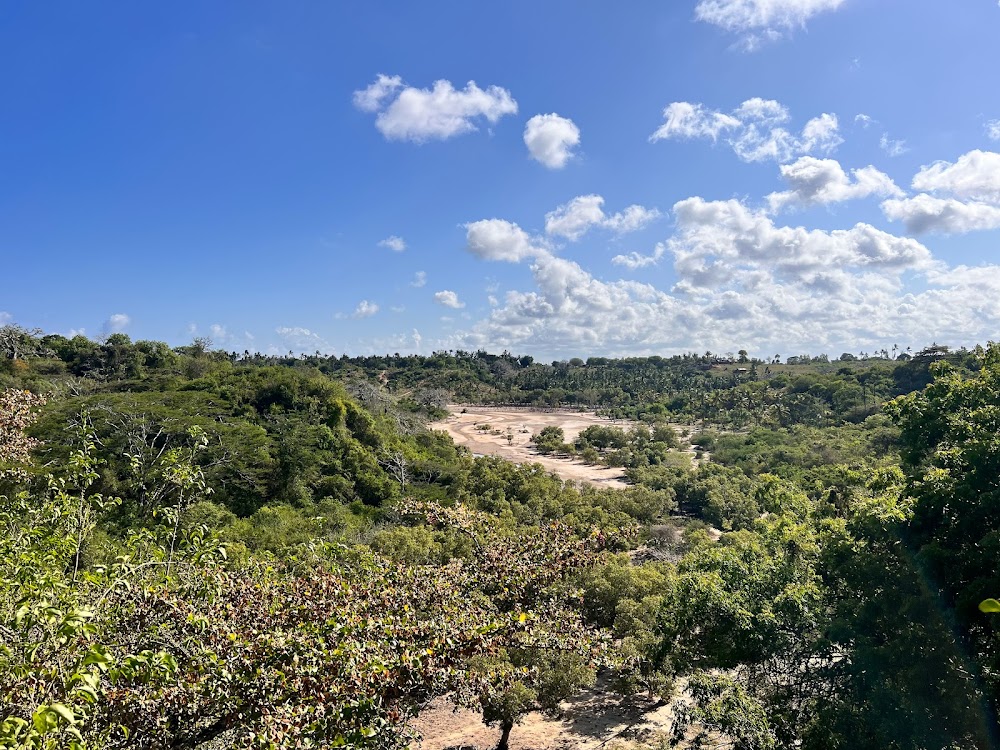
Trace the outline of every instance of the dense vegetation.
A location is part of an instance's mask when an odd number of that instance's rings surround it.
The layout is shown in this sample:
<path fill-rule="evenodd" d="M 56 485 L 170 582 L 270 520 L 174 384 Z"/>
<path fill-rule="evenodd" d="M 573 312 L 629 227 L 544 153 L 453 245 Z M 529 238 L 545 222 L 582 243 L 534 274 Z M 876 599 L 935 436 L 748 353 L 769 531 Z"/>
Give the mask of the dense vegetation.
<path fill-rule="evenodd" d="M 406 747 L 408 721 L 436 695 L 478 710 L 508 738 L 527 710 L 560 711 L 560 701 L 604 675 L 626 695 L 684 696 L 671 740 L 688 746 L 750 748 L 983 748 L 995 745 L 1000 666 L 996 621 L 978 603 L 1000 593 L 1000 346 L 951 354 L 939 346 L 908 357 L 793 358 L 791 363 L 711 356 L 535 363 L 528 357 L 457 352 L 424 357 L 276 358 L 215 352 L 204 340 L 177 349 L 116 334 L 101 342 L 6 327 L 0 337 L 0 748 L 195 748 L 212 739 L 230 747 Z M 565 483 L 539 467 L 471 455 L 424 425 L 451 399 L 543 405 L 587 404 L 639 424 L 590 428 L 570 443 L 554 429 L 533 437 L 538 450 L 624 467 L 633 486 L 620 490 Z"/>

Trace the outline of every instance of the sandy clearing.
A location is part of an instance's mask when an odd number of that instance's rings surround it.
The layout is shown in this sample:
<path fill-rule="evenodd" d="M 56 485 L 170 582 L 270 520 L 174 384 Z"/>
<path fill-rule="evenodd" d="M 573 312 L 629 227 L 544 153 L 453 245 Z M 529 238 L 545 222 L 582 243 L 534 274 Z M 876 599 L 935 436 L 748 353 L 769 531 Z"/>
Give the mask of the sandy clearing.
<path fill-rule="evenodd" d="M 670 731 L 674 711 L 671 705 L 624 698 L 598 685 L 563 705 L 563 715 L 557 719 L 537 712 L 530 713 L 513 729 L 510 739 L 510 750 L 593 750 L 607 746 L 611 740 L 641 741 Z M 423 739 L 413 745 L 413 750 L 439 750 L 459 746 L 495 747 L 500 737 L 500 730 L 484 726 L 478 713 L 465 709 L 457 709 L 445 699 L 437 699 L 412 723 Z"/>
<path fill-rule="evenodd" d="M 629 486 L 623 479 L 624 473 L 621 469 L 588 465 L 576 460 L 538 454 L 530 444 L 530 438 L 547 426 L 557 426 L 563 429 L 566 442 L 573 442 L 581 431 L 592 425 L 614 425 L 627 428 L 632 424 L 622 420 L 610 420 L 589 412 L 558 410 L 546 411 L 532 408 L 449 405 L 450 416 L 428 427 L 449 432 L 456 444 L 466 447 L 475 454 L 500 456 L 515 463 L 538 463 L 566 480 L 582 481 L 599 486 L 622 488 Z M 477 429 L 477 425 L 490 424 L 490 431 Z M 508 428 L 512 439 L 508 444 Z"/>

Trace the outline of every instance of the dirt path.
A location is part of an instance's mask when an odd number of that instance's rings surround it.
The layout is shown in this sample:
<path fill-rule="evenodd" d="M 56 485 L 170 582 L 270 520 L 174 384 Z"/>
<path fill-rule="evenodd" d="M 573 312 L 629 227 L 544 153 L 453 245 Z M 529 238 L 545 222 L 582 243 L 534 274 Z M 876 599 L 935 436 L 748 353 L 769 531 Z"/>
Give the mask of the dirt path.
<path fill-rule="evenodd" d="M 563 717 L 556 719 L 534 711 L 512 730 L 510 741 L 510 750 L 595 750 L 613 745 L 612 741 L 642 744 L 646 740 L 670 731 L 673 714 L 672 707 L 668 705 L 635 703 L 603 688 L 599 687 L 583 693 L 572 701 L 564 704 Z M 442 750 L 458 746 L 485 748 L 495 748 L 500 736 L 499 729 L 485 727 L 478 714 L 465 709 L 456 710 L 446 700 L 438 699 L 412 724 L 421 734 L 422 740 L 412 746 L 414 750 Z"/>
<path fill-rule="evenodd" d="M 529 441 L 532 436 L 548 425 L 563 428 L 566 443 L 572 443 L 581 431 L 592 425 L 615 425 L 628 428 L 630 423 L 602 418 L 593 413 L 557 410 L 546 411 L 530 408 L 449 405 L 450 416 L 429 426 L 434 429 L 446 430 L 456 443 L 466 447 L 475 454 L 500 456 L 515 463 L 539 463 L 565 480 L 583 481 L 599 486 L 622 488 L 629 486 L 623 481 L 624 471 L 597 465 L 588 465 L 573 459 L 542 455 L 535 452 Z M 483 430 L 476 427 L 489 424 L 491 430 Z M 508 428 L 512 438 L 508 443 Z"/>

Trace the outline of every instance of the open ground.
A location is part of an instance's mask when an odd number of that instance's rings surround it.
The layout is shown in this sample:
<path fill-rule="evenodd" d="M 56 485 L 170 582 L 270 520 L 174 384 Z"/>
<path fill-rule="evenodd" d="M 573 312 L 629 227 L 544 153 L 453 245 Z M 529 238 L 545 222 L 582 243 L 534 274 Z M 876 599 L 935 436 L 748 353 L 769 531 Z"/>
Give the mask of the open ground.
<path fill-rule="evenodd" d="M 674 711 L 671 703 L 626 700 L 600 684 L 563 704 L 561 716 L 557 718 L 534 712 L 527 714 L 510 735 L 510 750 L 596 750 L 601 747 L 610 750 L 637 750 L 659 744 L 657 740 L 665 736 L 671 729 Z M 414 721 L 413 728 L 420 732 L 421 740 L 413 745 L 413 750 L 445 750 L 458 747 L 487 749 L 496 747 L 501 734 L 499 729 L 485 726 L 478 714 L 466 709 L 457 709 L 444 699 L 438 699 Z"/>
<path fill-rule="evenodd" d="M 626 487 L 621 469 L 589 464 L 573 459 L 538 454 L 530 442 L 530 437 L 548 426 L 562 427 L 567 443 L 572 443 L 581 431 L 594 424 L 628 427 L 630 423 L 610 420 L 592 413 L 559 409 L 543 410 L 532 408 L 451 405 L 447 408 L 452 413 L 444 420 L 431 424 L 431 428 L 447 431 L 458 445 L 466 447 L 475 454 L 500 456 L 515 463 L 539 463 L 564 479 L 586 482 L 601 486 Z"/>

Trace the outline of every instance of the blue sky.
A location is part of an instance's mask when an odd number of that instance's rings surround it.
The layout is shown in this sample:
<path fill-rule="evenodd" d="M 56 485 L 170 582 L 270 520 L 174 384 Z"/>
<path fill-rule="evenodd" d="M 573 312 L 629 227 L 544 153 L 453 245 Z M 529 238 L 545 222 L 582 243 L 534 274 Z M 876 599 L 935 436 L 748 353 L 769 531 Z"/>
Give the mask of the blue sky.
<path fill-rule="evenodd" d="M 994 0 L 941 3 L 919 0 L 686 0 L 620 3 L 549 0 L 490 4 L 337 2 L 9 3 L 0 7 L 0 255 L 8 272 L 0 294 L 0 320 L 96 337 L 113 331 L 180 344 L 205 334 L 223 349 L 350 354 L 485 348 L 554 357 L 748 349 L 758 354 L 856 351 L 939 342 L 962 346 L 1000 337 L 1000 100 L 993 79 L 1000 68 L 1000 8 Z"/>

